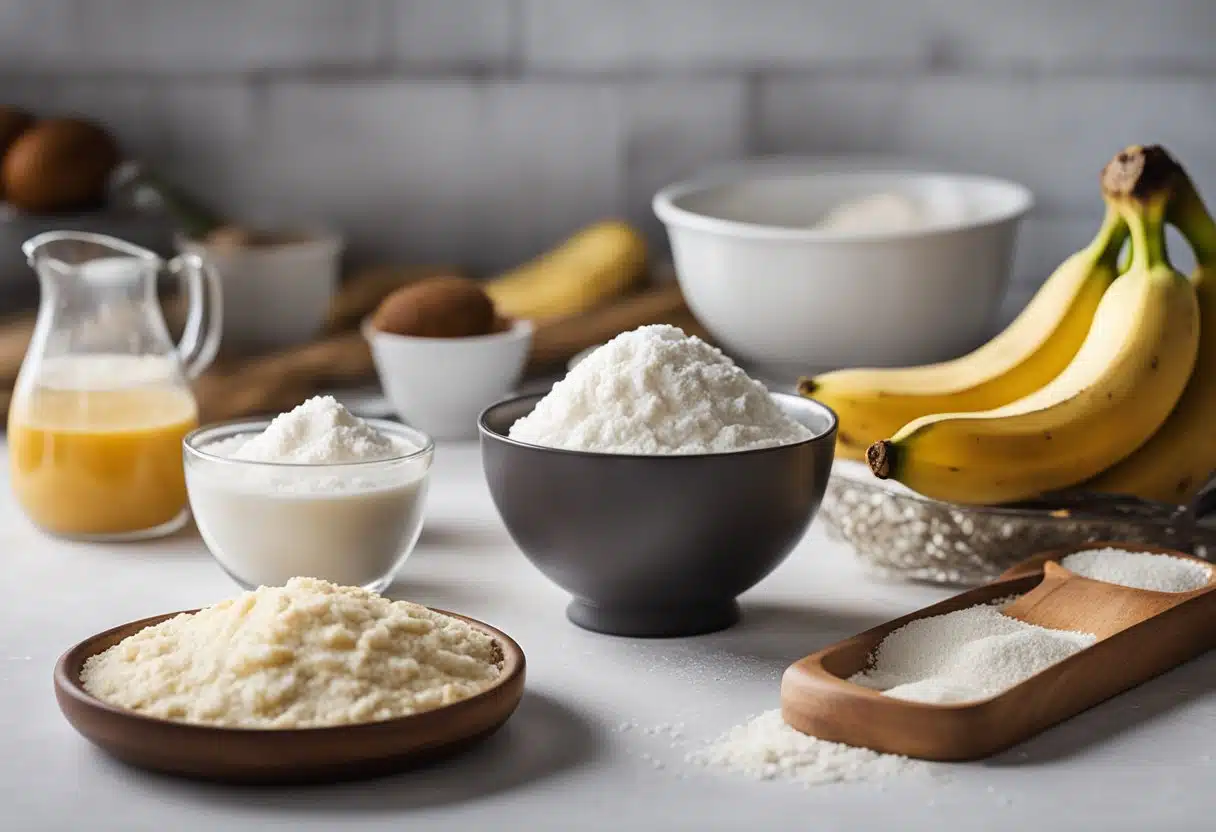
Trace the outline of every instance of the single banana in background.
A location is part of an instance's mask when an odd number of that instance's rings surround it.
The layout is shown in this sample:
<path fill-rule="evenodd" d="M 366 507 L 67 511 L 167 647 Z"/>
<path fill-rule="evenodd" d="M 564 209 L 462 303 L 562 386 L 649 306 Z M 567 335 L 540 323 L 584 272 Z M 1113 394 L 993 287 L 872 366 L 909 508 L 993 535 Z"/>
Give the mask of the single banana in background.
<path fill-rule="evenodd" d="M 1120 154 L 1103 171 L 1104 196 L 1123 214 L 1131 233 L 1132 259 L 1128 271 L 1116 279 L 1101 300 L 1084 343 L 1063 372 L 1045 386 L 1016 402 L 984 412 L 939 414 L 915 419 L 890 438 L 876 443 L 867 450 L 867 462 L 878 477 L 895 479 L 928 497 L 961 503 L 992 504 L 1026 499 L 1077 484 L 1112 466 L 1144 444 L 1164 423 L 1187 384 L 1196 359 L 1199 334 L 1199 313 L 1194 286 L 1168 262 L 1164 232 L 1168 189 L 1162 186 L 1173 178 L 1172 160 L 1157 148 L 1131 149 Z"/>
<path fill-rule="evenodd" d="M 1196 268 L 1190 277 L 1198 296 L 1200 311 L 1200 338 L 1196 364 L 1186 388 L 1166 422 L 1150 440 L 1131 455 L 1080 487 L 1085 490 L 1138 496 L 1145 499 L 1183 504 L 1196 495 L 1216 468 L 1216 224 L 1188 176 L 1180 167 L 1167 210 L 1167 219 L 1182 233 L 1195 254 Z"/>
<path fill-rule="evenodd" d="M 486 283 L 484 287 L 500 316 L 517 319 L 542 320 L 572 316 L 588 311 L 603 302 L 623 294 L 646 277 L 646 245 L 641 235 L 631 225 L 616 221 L 603 221 L 583 229 L 556 248 Z"/>
<path fill-rule="evenodd" d="M 799 393 L 833 407 L 839 419 L 837 454 L 863 460 L 869 444 L 890 436 L 911 420 L 934 413 L 985 410 L 1008 404 L 1044 386 L 1066 368 L 1083 343 L 1100 300 L 1117 275 L 1117 259 L 1127 237 L 1127 224 L 1118 211 L 1110 207 L 1098 234 L 1088 246 L 1065 260 L 1039 289 L 1022 312 L 1000 334 L 971 353 L 949 361 L 914 367 L 840 370 L 800 381 Z"/>

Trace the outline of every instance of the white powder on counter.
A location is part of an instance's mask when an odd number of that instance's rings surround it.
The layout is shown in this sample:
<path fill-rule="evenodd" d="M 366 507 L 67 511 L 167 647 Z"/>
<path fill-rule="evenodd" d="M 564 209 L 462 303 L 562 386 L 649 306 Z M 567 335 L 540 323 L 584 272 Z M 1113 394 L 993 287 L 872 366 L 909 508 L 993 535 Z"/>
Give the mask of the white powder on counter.
<path fill-rule="evenodd" d="M 502 650 L 490 636 L 464 622 L 405 601 L 392 601 L 370 592 L 307 578 L 292 578 L 284 587 L 263 587 L 191 614 L 178 616 L 144 629 L 86 661 L 80 677 L 86 690 L 103 701 L 150 716 L 171 720 L 224 726 L 281 729 L 340 725 L 383 720 L 432 710 L 466 699 L 486 689 L 499 677 Z"/>
<path fill-rule="evenodd" d="M 1211 567 L 1186 559 L 1160 554 L 1106 548 L 1078 552 L 1067 556 L 1060 561 L 1061 566 L 1076 574 L 1091 579 L 1133 588 L 1166 592 L 1188 592 L 1205 586 L 1211 578 Z"/>
<path fill-rule="evenodd" d="M 409 452 L 400 443 L 378 431 L 362 419 L 353 414 L 331 396 L 318 396 L 307 400 L 292 410 L 277 416 L 263 432 L 245 441 L 228 455 L 232 458 L 256 462 L 291 464 L 337 465 L 387 459 Z"/>
<path fill-rule="evenodd" d="M 703 766 L 720 768 L 762 780 L 789 779 L 809 785 L 873 779 L 919 771 L 924 772 L 929 768 L 926 763 L 896 755 L 883 754 L 867 749 L 831 742 L 803 734 L 785 723 L 779 710 L 769 710 L 732 729 L 709 746 L 687 754 L 687 762 Z"/>
<path fill-rule="evenodd" d="M 1093 634 L 1047 629 L 1006 616 L 989 603 L 941 615 L 915 620 L 886 636 L 875 651 L 868 668 L 850 677 L 850 681 L 899 699 L 940 704 L 977 701 L 997 695 L 1054 664 L 1096 643 Z"/>
<path fill-rule="evenodd" d="M 512 425 L 510 438 L 533 444 L 572 450 L 635 455 L 679 455 L 735 452 L 792 444 L 812 438 L 812 431 L 788 416 L 771 397 L 763 384 L 752 379 L 717 348 L 670 325 L 650 325 L 619 335 L 586 357 L 538 403 L 532 412 Z"/>

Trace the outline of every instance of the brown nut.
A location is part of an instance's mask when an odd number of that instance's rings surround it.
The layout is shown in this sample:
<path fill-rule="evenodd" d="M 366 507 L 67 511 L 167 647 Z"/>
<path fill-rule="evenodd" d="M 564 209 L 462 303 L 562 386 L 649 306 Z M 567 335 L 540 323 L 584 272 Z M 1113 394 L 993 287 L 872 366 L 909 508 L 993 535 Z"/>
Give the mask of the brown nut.
<path fill-rule="evenodd" d="M 383 300 L 372 317 L 372 325 L 380 331 L 407 336 L 439 338 L 455 338 L 485 335 L 495 331 L 497 320 L 493 304 L 479 284 L 469 279 L 452 276 L 443 276 L 424 280 L 397 290 Z"/>
<path fill-rule="evenodd" d="M 121 158 L 120 150 L 112 136 L 103 128 L 89 121 L 71 118 L 56 118 L 42 121 L 21 133 L 8 150 L 3 159 L 3 190 L 8 201 L 20 210 L 35 213 L 48 213 L 97 207 L 103 201 L 110 173 Z"/>
<path fill-rule="evenodd" d="M 28 113 L 16 108 L 0 105 L 0 161 L 7 154 L 8 150 L 21 134 L 32 127 L 35 122 L 34 117 Z M 0 197 L 3 197 L 3 185 L 2 178 L 0 178 Z"/>

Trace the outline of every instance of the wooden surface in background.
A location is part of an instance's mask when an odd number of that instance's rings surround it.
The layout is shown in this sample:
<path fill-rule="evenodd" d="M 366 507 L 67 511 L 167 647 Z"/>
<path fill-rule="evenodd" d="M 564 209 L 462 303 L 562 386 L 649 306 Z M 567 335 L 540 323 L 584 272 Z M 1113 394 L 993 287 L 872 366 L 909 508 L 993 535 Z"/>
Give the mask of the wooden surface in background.
<path fill-rule="evenodd" d="M 398 268 L 382 267 L 361 271 L 345 282 L 335 297 L 325 333 L 316 342 L 261 356 L 222 356 L 194 385 L 203 423 L 287 410 L 318 391 L 368 383 L 376 376 L 370 351 L 358 327 L 387 294 L 404 285 L 432 275 L 457 273 L 456 268 L 423 266 Z M 532 374 L 563 371 L 565 363 L 580 351 L 599 344 L 624 331 L 647 324 L 670 323 L 703 337 L 708 335 L 687 309 L 676 282 L 668 280 L 575 317 L 542 322 L 535 331 L 528 371 Z M 0 414 L 6 418 L 13 386 L 35 325 L 33 313 L 0 324 Z M 170 307 L 166 315 L 172 322 L 175 310 Z"/>

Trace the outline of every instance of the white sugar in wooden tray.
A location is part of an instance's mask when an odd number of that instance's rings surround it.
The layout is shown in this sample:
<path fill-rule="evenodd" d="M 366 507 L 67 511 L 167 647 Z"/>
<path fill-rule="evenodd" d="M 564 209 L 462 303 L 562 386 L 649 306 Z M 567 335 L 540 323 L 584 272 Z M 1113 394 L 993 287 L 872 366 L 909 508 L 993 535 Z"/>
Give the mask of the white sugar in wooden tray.
<path fill-rule="evenodd" d="M 1205 586 L 1211 578 L 1211 567 L 1192 560 L 1152 553 L 1111 548 L 1081 551 L 1064 557 L 1060 562 L 1064 568 L 1083 577 L 1132 588 L 1166 592 L 1189 592 Z"/>

